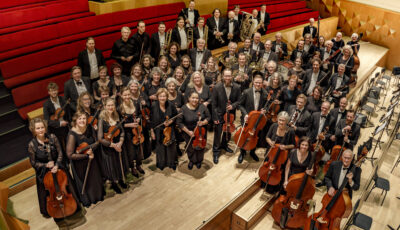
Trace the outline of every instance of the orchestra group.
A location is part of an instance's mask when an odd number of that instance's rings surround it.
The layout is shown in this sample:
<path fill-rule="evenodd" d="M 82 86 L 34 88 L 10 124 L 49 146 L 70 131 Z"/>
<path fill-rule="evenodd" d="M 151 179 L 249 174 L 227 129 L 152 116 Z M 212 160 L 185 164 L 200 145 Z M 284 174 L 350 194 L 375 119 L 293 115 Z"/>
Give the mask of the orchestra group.
<path fill-rule="evenodd" d="M 206 149 L 207 135 L 213 134 L 212 152 L 214 164 L 218 164 L 219 156 L 224 152 L 235 154 L 233 149 L 239 149 L 238 164 L 242 164 L 248 152 L 253 161 L 260 161 L 255 149 L 266 148 L 265 157 L 260 174 L 265 190 L 270 194 L 289 194 L 293 176 L 303 173 L 313 179 L 319 170 L 326 174 L 324 178 L 311 185 L 326 186 L 328 195 L 333 197 L 344 184 L 351 198 L 352 190 L 359 189 L 361 169 L 354 167 L 353 150 L 360 136 L 360 127 L 355 121 L 355 111 L 347 108 L 346 94 L 354 81 L 359 64 L 357 53 L 360 47 L 357 34 L 352 35 L 352 40 L 345 45 L 340 32 L 330 40 L 319 35 L 314 19 L 310 19 L 310 25 L 304 28 L 303 37 L 290 55 L 280 33 L 276 34 L 274 41 L 261 42 L 261 36 L 266 34 L 269 20 L 265 5 L 249 14 L 241 14 L 239 5 L 223 19 L 220 9 L 215 9 L 212 16 L 206 20 L 200 16 L 194 1 L 190 1 L 188 8 L 182 9 L 173 29 L 168 30 L 163 22 L 158 23 L 158 32 L 151 35 L 147 34 L 145 22 L 139 21 L 136 34 L 132 35 L 129 27 L 121 28 L 121 38 L 114 42 L 111 58 L 116 60 L 108 71 L 102 52 L 95 47 L 95 40 L 91 37 L 86 40 L 86 49 L 79 53 L 77 66 L 71 68 L 71 79 L 64 83 L 64 96 L 59 96 L 59 86 L 55 83 L 48 83 L 48 100 L 43 104 L 44 118 L 35 118 L 30 121 L 30 127 L 33 137 L 28 147 L 31 163 L 35 170 L 40 211 L 44 217 L 54 217 L 56 222 L 69 215 L 56 216 L 50 215 L 46 198 L 49 194 L 45 181 L 45 175 L 62 171 L 66 173 L 67 189 L 77 204 L 72 214 L 82 210 L 114 194 L 126 191 L 134 177 L 138 178 L 146 174 L 141 162 L 156 153 L 156 167 L 161 170 L 168 168 L 176 170 L 180 157 L 187 153 L 189 170 L 201 169 Z M 248 37 L 243 38 L 243 48 L 237 49 L 237 42 L 241 41 L 239 29 L 249 22 L 253 28 Z M 211 50 L 228 45 L 228 49 L 218 58 L 212 56 Z M 239 128 L 233 124 L 237 114 L 241 115 Z M 278 71 L 280 67 L 288 69 L 285 73 Z"/>

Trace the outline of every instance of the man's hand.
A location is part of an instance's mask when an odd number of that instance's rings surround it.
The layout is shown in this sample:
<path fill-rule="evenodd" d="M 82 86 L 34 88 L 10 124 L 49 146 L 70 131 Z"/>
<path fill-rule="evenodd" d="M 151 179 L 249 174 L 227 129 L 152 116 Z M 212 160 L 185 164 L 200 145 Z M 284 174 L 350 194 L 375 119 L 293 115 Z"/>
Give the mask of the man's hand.
<path fill-rule="evenodd" d="M 332 187 L 330 187 L 328 191 L 329 196 L 333 197 L 334 195 L 336 190 Z"/>
<path fill-rule="evenodd" d="M 66 121 L 60 121 L 60 126 L 63 127 L 67 126 L 68 124 L 68 122 Z"/>

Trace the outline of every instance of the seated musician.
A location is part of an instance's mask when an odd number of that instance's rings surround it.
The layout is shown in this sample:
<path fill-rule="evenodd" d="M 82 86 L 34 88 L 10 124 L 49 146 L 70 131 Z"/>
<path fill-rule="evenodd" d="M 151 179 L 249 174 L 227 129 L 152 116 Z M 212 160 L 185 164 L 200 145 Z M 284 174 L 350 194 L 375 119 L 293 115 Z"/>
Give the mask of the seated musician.
<path fill-rule="evenodd" d="M 274 52 L 278 55 L 278 59 L 281 61 L 285 59 L 288 55 L 287 45 L 286 43 L 282 41 L 282 35 L 279 31 L 275 36 L 275 41 L 272 42 L 272 48 L 271 48 L 273 52 Z"/>
<path fill-rule="evenodd" d="M 238 53 L 243 53 L 247 56 L 246 57 L 247 64 L 249 64 L 254 61 L 256 61 L 256 57 L 257 58 L 255 50 L 254 51 L 251 47 L 251 44 L 252 42 L 250 38 L 245 38 L 245 40 L 243 42 L 243 47 L 239 48 Z"/>
<path fill-rule="evenodd" d="M 193 37 L 194 47 L 198 46 L 197 45 L 197 41 L 200 37 L 201 38 L 205 40 L 205 44 L 207 44 L 206 38 L 207 40 L 207 35 L 205 35 L 206 31 L 208 33 L 205 29 L 205 19 L 203 17 L 199 17 L 197 24 L 197 25 L 193 30 Z"/>
<path fill-rule="evenodd" d="M 332 56 L 332 58 L 329 57 L 334 53 L 332 49 L 333 43 L 331 40 L 329 40 L 325 42 L 325 47 L 322 49 L 320 49 L 320 58 L 322 61 L 322 71 L 326 72 L 328 74 L 332 73 L 335 60 Z M 330 58 L 330 60 L 327 59 Z"/>
<path fill-rule="evenodd" d="M 312 69 L 310 69 L 306 70 L 306 71 L 302 87 L 303 93 L 307 95 L 311 95 L 313 93 L 313 89 L 318 85 L 324 88 L 327 84 L 327 80 L 326 73 L 320 70 L 321 60 L 318 58 L 316 58 L 312 60 Z"/>
<path fill-rule="evenodd" d="M 311 34 L 305 34 L 304 37 L 304 49 L 307 53 L 308 51 L 309 56 L 311 56 L 316 50 L 315 46 L 314 46 L 312 41 Z"/>
<path fill-rule="evenodd" d="M 346 149 L 343 153 L 340 161 L 334 161 L 330 166 L 325 176 L 324 181 L 327 187 L 327 191 L 330 196 L 334 196 L 335 192 L 339 189 L 343 182 L 346 177 L 348 179 L 348 183 L 345 188 L 347 187 L 350 198 L 352 197 L 352 192 L 358 190 L 360 186 L 361 168 L 357 166 L 354 174 L 350 171 L 352 167 L 355 167 L 353 163 L 354 154 L 351 149 Z"/>
<path fill-rule="evenodd" d="M 197 43 L 196 48 L 194 48 L 190 49 L 189 54 L 191 59 L 191 63 L 194 70 L 196 71 L 200 71 L 205 68 L 206 63 L 210 56 L 211 57 L 212 56 L 211 51 L 206 48 L 205 45 L 205 40 L 201 38 L 199 38 L 198 40 L 197 38 Z"/>
<path fill-rule="evenodd" d="M 185 21 L 183 17 L 178 17 L 176 24 L 173 30 L 172 29 L 171 41 L 173 41 L 177 43 L 179 45 L 180 49 L 180 55 L 182 55 L 187 54 L 189 47 L 189 43 L 190 41 L 188 39 L 187 29 L 185 27 Z"/>
<path fill-rule="evenodd" d="M 239 53 L 238 58 L 238 63 L 233 66 L 232 69 L 233 73 L 232 73 L 234 78 L 234 82 L 240 85 L 242 91 L 248 88 L 251 82 L 251 77 L 252 70 L 246 63 L 246 55 L 243 53 Z"/>
<path fill-rule="evenodd" d="M 243 15 L 240 12 L 240 5 L 234 5 L 234 10 L 233 10 L 235 14 L 234 19 L 238 21 L 239 25 L 239 29 L 242 22 Z"/>
<path fill-rule="evenodd" d="M 345 75 L 350 76 L 351 76 L 351 72 L 353 68 L 354 64 L 353 51 L 351 47 L 352 46 L 347 45 L 343 47 L 342 52 L 337 57 L 335 63 L 335 73 L 336 71 L 337 73 L 339 64 L 344 64 L 345 66 Z"/>
<path fill-rule="evenodd" d="M 316 39 L 318 34 L 318 30 L 317 27 L 314 26 L 314 22 L 315 22 L 314 18 L 310 18 L 309 21 L 309 25 L 305 26 L 303 30 L 302 36 L 304 37 L 306 34 L 310 34 L 312 39 L 314 40 Z"/>
<path fill-rule="evenodd" d="M 213 17 L 208 18 L 206 24 L 208 27 L 208 40 L 207 45 L 208 43 L 208 48 L 212 50 L 223 46 L 227 44 L 226 43 L 223 38 L 227 32 L 226 23 L 225 18 L 221 18 L 221 13 L 220 9 L 216 8 L 213 12 Z"/>
<path fill-rule="evenodd" d="M 311 118 L 311 126 L 309 130 L 307 135 L 310 139 L 311 143 L 315 143 L 317 140 L 318 135 L 322 132 L 327 128 L 328 128 L 328 130 L 331 125 L 331 118 L 329 114 L 330 106 L 331 106 L 330 102 L 326 101 L 322 103 L 320 112 L 316 112 L 312 113 Z M 325 139 L 327 140 L 329 139 L 331 135 L 327 132 L 325 135 Z"/>
<path fill-rule="evenodd" d="M 109 95 L 111 95 L 114 93 L 112 92 L 113 88 L 112 83 L 110 77 L 109 77 L 107 72 L 108 70 L 106 66 L 100 66 L 99 69 L 99 79 L 92 83 L 92 90 L 94 99 L 96 102 L 101 100 L 101 98 L 99 89 L 103 86 L 108 88 L 109 90 Z"/>
<path fill-rule="evenodd" d="M 259 53 L 258 60 L 262 60 L 261 59 L 268 61 L 273 61 L 278 62 L 278 55 L 274 52 L 272 50 L 272 44 L 271 40 L 266 40 L 266 42 L 264 44 L 264 50 L 260 51 Z"/>
<path fill-rule="evenodd" d="M 236 14 L 232 11 L 229 11 L 228 14 L 227 22 L 226 23 L 227 29 L 227 33 L 225 37 L 227 41 L 231 42 L 231 41 L 235 42 L 239 42 L 240 40 L 240 30 L 239 23 L 238 21 L 234 19 L 235 15 Z"/>
<path fill-rule="evenodd" d="M 74 66 L 71 70 L 71 79 L 70 79 L 64 83 L 64 96 L 65 100 L 66 100 L 70 99 L 70 103 L 69 106 L 70 110 L 70 114 L 72 114 L 76 112 L 77 99 L 78 99 L 79 95 L 86 91 L 91 92 L 91 88 L 90 81 L 87 77 L 83 77 L 82 75 L 81 68 L 78 66 Z"/>
<path fill-rule="evenodd" d="M 289 107 L 288 111 L 290 118 L 288 125 L 293 128 L 296 134 L 299 138 L 306 135 L 308 131 L 311 124 L 311 115 L 305 108 L 306 103 L 307 99 L 305 95 L 301 94 L 297 97 L 296 101 L 296 105 L 293 105 Z"/>
<path fill-rule="evenodd" d="M 195 10 L 195 2 L 196 1 L 192 0 L 189 3 L 188 8 L 185 8 L 181 10 L 178 16 L 179 17 L 183 17 L 185 20 L 186 27 L 194 27 L 200 16 L 199 12 L 196 8 Z"/>
<path fill-rule="evenodd" d="M 281 96 L 282 100 L 283 108 L 281 108 L 282 110 L 287 112 L 289 107 L 289 106 L 294 105 L 296 104 L 296 100 L 297 96 L 301 94 L 301 91 L 298 89 L 297 84 L 298 77 L 296 75 L 292 75 L 289 77 L 288 84 L 288 85 L 283 87 L 282 90 Z"/>
<path fill-rule="evenodd" d="M 286 163 L 284 180 L 283 187 L 285 190 L 288 183 L 289 178 L 294 174 L 302 173 L 305 172 L 309 175 L 311 176 L 313 172 L 313 168 L 308 170 L 307 168 L 310 163 L 312 159 L 312 155 L 310 151 L 311 144 L 309 138 L 305 136 L 299 140 L 299 148 L 295 148 L 291 150 L 289 154 L 287 163 Z"/>
<path fill-rule="evenodd" d="M 255 34 L 254 32 L 253 40 L 250 46 L 253 51 L 253 53 L 254 51 L 257 58 L 259 56 L 259 52 L 264 49 L 264 45 L 261 41 L 261 34 L 257 32 Z"/>
<path fill-rule="evenodd" d="M 164 22 L 159 22 L 158 27 L 158 31 L 152 34 L 151 37 L 151 55 L 155 60 L 155 62 L 157 62 L 159 57 L 160 56 L 165 54 L 168 45 L 167 42 L 167 37 L 165 32 L 166 30 L 166 26 Z"/>
<path fill-rule="evenodd" d="M 270 16 L 268 12 L 266 12 L 266 4 L 262 4 L 260 8 L 260 10 L 257 15 L 258 24 L 259 22 L 261 25 L 259 29 L 258 30 L 259 33 L 263 35 L 267 34 L 268 25 L 270 24 Z"/>
<path fill-rule="evenodd" d="M 352 150 L 357 143 L 360 136 L 360 126 L 356 123 L 354 122 L 355 116 L 355 111 L 351 110 L 348 110 L 346 114 L 346 118 L 345 119 L 341 119 L 336 127 L 335 131 L 336 141 L 336 145 L 342 145 L 344 141 L 344 147 L 348 148 Z"/>
<path fill-rule="evenodd" d="M 304 40 L 299 40 L 297 45 L 296 49 L 293 50 L 291 54 L 290 59 L 293 63 L 294 62 L 296 58 L 300 57 L 302 60 L 303 65 L 304 65 L 308 62 L 309 57 L 308 52 L 307 53 L 304 49 Z M 305 66 L 301 66 L 303 67 Z"/>
<path fill-rule="evenodd" d="M 135 63 L 140 62 L 140 60 L 143 56 L 145 54 L 150 54 L 151 48 L 151 43 L 149 34 L 145 31 L 145 25 L 144 21 L 139 21 L 137 25 L 137 32 L 133 35 L 131 39 L 133 43 L 134 47 L 133 62 Z"/>
<path fill-rule="evenodd" d="M 330 79 L 328 86 L 332 95 L 332 99 L 335 104 L 335 108 L 339 106 L 339 98 L 343 97 L 347 97 L 346 96 L 349 91 L 349 87 L 347 85 L 349 81 L 349 77 L 345 74 L 345 65 L 343 64 L 339 64 L 338 69 L 338 70 Z"/>
<path fill-rule="evenodd" d="M 307 97 L 307 101 L 306 108 L 310 113 L 311 114 L 315 112 L 319 112 L 323 101 L 322 98 L 323 89 L 319 86 L 315 86 L 311 95 Z"/>
<path fill-rule="evenodd" d="M 239 108 L 241 112 L 242 116 L 241 117 L 241 121 L 242 125 L 247 122 L 248 118 L 248 114 L 252 111 L 261 111 L 261 113 L 265 114 L 264 106 L 266 102 L 267 96 L 266 90 L 262 89 L 262 84 L 263 78 L 260 73 L 256 73 L 253 77 L 253 87 L 244 90 L 240 98 L 239 104 Z M 246 154 L 246 150 L 240 148 L 240 154 L 238 158 L 238 162 L 241 163 L 243 162 L 243 159 Z M 255 152 L 256 148 L 250 151 L 250 155 L 255 161 L 259 161 L 259 159 Z"/>
<path fill-rule="evenodd" d="M 357 54 L 360 49 L 360 44 L 358 43 L 359 35 L 357 33 L 353 33 L 351 37 L 351 41 L 347 42 L 347 45 L 350 45 L 352 48 L 354 54 L 357 55 Z"/>
<path fill-rule="evenodd" d="M 341 32 L 337 32 L 336 37 L 332 38 L 331 40 L 333 43 L 333 48 L 332 46 L 333 51 L 335 51 L 342 48 L 345 44 L 342 38 L 342 34 Z"/>
<path fill-rule="evenodd" d="M 223 132 L 222 128 L 224 123 L 224 115 L 228 112 L 235 115 L 236 109 L 238 105 L 241 92 L 240 86 L 233 82 L 232 70 L 226 68 L 222 73 L 222 81 L 224 82 L 217 83 L 212 92 L 212 119 L 215 125 L 214 135 L 213 150 L 213 160 L 216 165 L 222 148 L 225 152 L 233 153 L 233 150 L 229 148 L 228 143 L 231 137 L 230 132 Z"/>
<path fill-rule="evenodd" d="M 236 65 L 238 55 L 236 51 L 237 49 L 237 43 L 233 42 L 230 42 L 228 45 L 228 50 L 223 52 L 221 55 L 220 60 L 221 60 L 220 63 L 222 65 L 222 69 L 227 68 L 232 68 L 235 63 Z"/>

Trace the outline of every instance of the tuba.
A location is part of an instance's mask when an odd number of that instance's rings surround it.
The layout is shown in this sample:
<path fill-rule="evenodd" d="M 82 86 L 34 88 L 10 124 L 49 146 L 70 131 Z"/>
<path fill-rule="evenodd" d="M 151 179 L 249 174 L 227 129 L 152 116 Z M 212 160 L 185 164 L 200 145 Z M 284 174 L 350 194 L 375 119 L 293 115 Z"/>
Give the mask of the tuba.
<path fill-rule="evenodd" d="M 241 41 L 244 41 L 246 38 L 251 37 L 252 34 L 251 33 L 250 35 L 253 22 L 252 19 L 252 15 L 246 12 L 242 11 L 243 13 L 243 17 L 241 26 L 240 31 L 240 37 Z"/>

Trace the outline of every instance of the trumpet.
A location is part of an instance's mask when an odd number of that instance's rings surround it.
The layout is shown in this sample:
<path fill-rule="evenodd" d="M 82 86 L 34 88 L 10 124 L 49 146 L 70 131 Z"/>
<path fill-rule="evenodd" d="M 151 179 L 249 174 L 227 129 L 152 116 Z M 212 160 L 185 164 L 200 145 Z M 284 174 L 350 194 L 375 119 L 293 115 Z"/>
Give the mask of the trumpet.
<path fill-rule="evenodd" d="M 216 39 L 222 44 L 226 43 L 225 42 L 222 37 L 223 36 L 217 36 L 216 34 Z M 217 28 L 214 28 L 214 32 L 219 32 Z"/>

